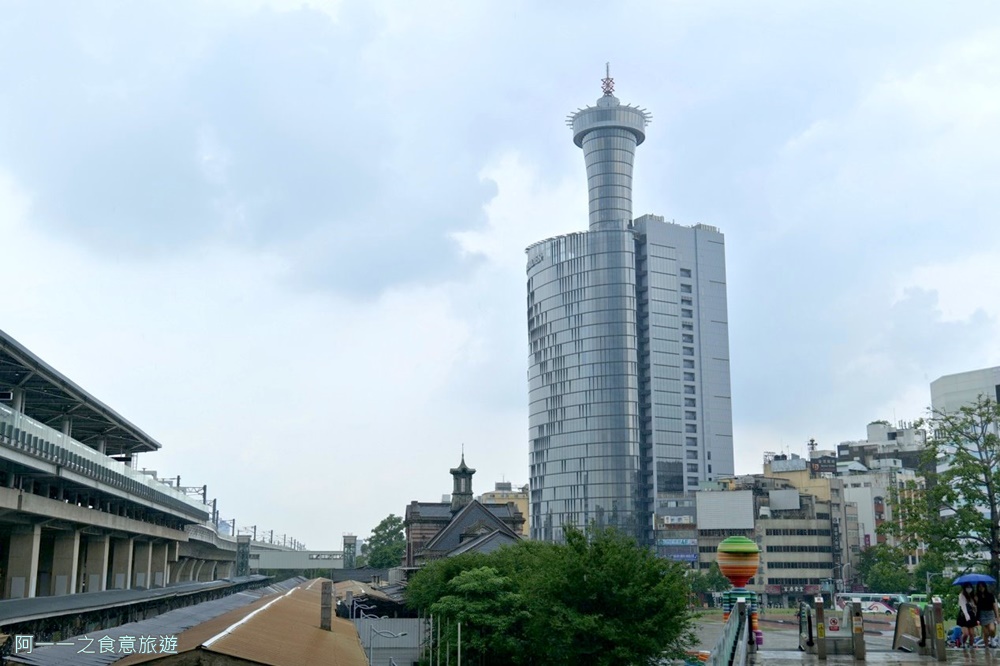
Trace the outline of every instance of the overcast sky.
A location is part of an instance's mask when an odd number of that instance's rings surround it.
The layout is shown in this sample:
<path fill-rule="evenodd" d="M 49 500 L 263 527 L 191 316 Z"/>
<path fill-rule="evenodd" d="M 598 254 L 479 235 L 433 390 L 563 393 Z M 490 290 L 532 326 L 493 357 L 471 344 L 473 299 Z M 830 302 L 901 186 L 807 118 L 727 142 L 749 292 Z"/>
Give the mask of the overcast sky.
<path fill-rule="evenodd" d="M 864 436 L 868 421 L 918 419 L 929 404 L 929 382 L 942 375 L 1000 364 L 1000 223 L 1000 6 L 993 2 L 551 2 L 309 2 L 292 1 L 30 2 L 0 5 L 0 272 L 4 280 L 0 328 L 162 443 L 162 451 L 141 457 L 140 465 L 209 489 L 225 519 L 295 537 L 313 548 L 339 548 L 344 532 L 365 537 L 382 517 L 449 492 L 463 442 L 478 493 L 501 481 L 528 482 L 525 247 L 539 239 L 588 227 L 584 160 L 563 121 L 567 114 L 596 100 L 607 60 L 621 100 L 646 107 L 654 117 L 636 161 L 635 213 L 718 226 L 726 236 L 736 472 L 759 472 L 763 451 L 804 452 L 810 436 L 826 447 Z"/>

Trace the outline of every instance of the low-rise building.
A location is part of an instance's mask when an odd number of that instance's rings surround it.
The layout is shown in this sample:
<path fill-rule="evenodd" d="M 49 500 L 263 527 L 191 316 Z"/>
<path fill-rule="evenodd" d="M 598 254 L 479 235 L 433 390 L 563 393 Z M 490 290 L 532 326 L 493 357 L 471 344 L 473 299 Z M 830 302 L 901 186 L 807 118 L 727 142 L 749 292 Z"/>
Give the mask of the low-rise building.
<path fill-rule="evenodd" d="M 520 533 L 523 538 L 528 538 L 530 533 L 529 496 L 529 488 L 527 484 L 515 488 L 512 483 L 508 481 L 496 482 L 494 490 L 485 492 L 478 498 L 482 504 L 505 504 L 511 501 L 525 519 Z"/>
<path fill-rule="evenodd" d="M 514 502 L 484 503 L 473 498 L 472 478 L 476 470 L 467 466 L 463 456 L 459 466 L 450 470 L 453 480 L 453 491 L 448 502 L 412 502 L 406 507 L 404 521 L 406 533 L 406 548 L 403 566 L 409 569 L 416 568 L 431 560 L 468 551 L 488 552 L 519 540 L 526 520 Z"/>

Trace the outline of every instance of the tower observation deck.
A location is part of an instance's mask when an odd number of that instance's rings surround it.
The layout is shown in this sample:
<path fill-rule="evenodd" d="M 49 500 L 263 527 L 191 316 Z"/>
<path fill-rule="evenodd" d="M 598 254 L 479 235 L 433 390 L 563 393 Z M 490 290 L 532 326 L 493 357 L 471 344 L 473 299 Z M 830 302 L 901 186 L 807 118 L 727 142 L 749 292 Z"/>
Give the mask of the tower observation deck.
<path fill-rule="evenodd" d="M 583 149 L 587 170 L 589 194 L 589 226 L 591 231 L 627 228 L 632 219 L 632 177 L 635 148 L 645 140 L 645 128 L 652 116 L 644 109 L 623 104 L 613 95 L 614 83 L 608 72 L 602 82 L 603 96 L 597 100 L 596 106 L 583 108 L 568 116 L 567 123 L 572 129 L 575 144 Z"/>

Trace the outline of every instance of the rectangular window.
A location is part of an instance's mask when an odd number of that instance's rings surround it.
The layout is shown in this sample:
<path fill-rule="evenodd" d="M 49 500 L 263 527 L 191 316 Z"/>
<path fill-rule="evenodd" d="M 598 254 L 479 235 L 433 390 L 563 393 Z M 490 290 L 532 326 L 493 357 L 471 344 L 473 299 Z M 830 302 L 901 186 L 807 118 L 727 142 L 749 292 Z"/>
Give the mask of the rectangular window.
<path fill-rule="evenodd" d="M 695 368 L 695 364 L 694 360 L 687 359 L 683 359 L 683 367 L 686 369 L 690 368 L 691 369 Z"/>
<path fill-rule="evenodd" d="M 687 466 L 687 471 L 690 473 L 696 473 L 700 470 L 697 463 L 688 463 Z"/>
<path fill-rule="evenodd" d="M 693 331 L 693 324 L 690 322 L 683 322 L 682 325 L 682 329 L 686 331 Z"/>
<path fill-rule="evenodd" d="M 690 278 L 692 274 L 690 269 L 682 268 L 681 268 L 679 272 L 680 273 L 680 277 L 685 277 Z"/>
<path fill-rule="evenodd" d="M 693 318 L 693 311 L 690 309 L 682 309 L 681 312 L 681 316 L 685 318 Z"/>
<path fill-rule="evenodd" d="M 685 432 L 688 433 L 697 433 L 697 424 L 693 424 L 689 423 L 690 424 L 685 424 Z"/>
<path fill-rule="evenodd" d="M 686 356 L 693 356 L 694 354 L 694 349 L 691 347 L 684 347 L 683 350 L 683 355 Z"/>
<path fill-rule="evenodd" d="M 691 372 L 685 372 L 684 371 L 683 376 L 684 381 L 695 381 L 695 373 Z"/>
<path fill-rule="evenodd" d="M 688 294 L 692 293 L 692 285 L 688 284 L 682 284 L 681 283 L 680 288 L 681 293 L 688 293 Z"/>
<path fill-rule="evenodd" d="M 697 460 L 698 456 L 698 451 L 689 450 L 687 451 L 686 452 L 686 458 L 690 460 Z"/>
<path fill-rule="evenodd" d="M 708 474 L 712 472 L 712 466 L 710 463 L 707 467 Z"/>
<path fill-rule="evenodd" d="M 696 395 L 696 391 L 695 387 L 690 385 L 686 385 L 684 388 L 684 394 L 692 395 Z"/>
<path fill-rule="evenodd" d="M 684 306 L 692 306 L 694 301 L 690 298 L 681 297 L 681 305 Z"/>
<path fill-rule="evenodd" d="M 685 398 L 684 401 L 684 406 L 687 407 L 696 407 L 696 399 L 692 398 Z"/>
<path fill-rule="evenodd" d="M 697 418 L 696 412 L 692 411 L 686 411 L 685 414 L 685 419 L 688 420 L 696 420 Z"/>
<path fill-rule="evenodd" d="M 688 478 L 687 476 L 688 481 L 688 485 L 689 487 L 698 486 L 699 484 L 699 480 L 697 477 L 693 477 L 689 476 Z"/>
<path fill-rule="evenodd" d="M 694 446 L 694 447 L 698 446 L 698 441 L 696 437 L 687 437 L 686 440 L 686 445 L 689 446 Z"/>
<path fill-rule="evenodd" d="M 682 342 L 685 343 L 692 343 L 692 345 L 694 341 L 693 338 L 693 334 L 682 334 Z"/>

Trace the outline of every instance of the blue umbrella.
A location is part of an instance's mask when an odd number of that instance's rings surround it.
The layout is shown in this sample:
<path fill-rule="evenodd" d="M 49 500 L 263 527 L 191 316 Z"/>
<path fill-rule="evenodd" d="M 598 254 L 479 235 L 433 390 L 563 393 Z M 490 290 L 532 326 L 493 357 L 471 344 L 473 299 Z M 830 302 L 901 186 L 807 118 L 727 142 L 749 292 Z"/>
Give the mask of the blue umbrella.
<path fill-rule="evenodd" d="M 977 583 L 981 582 L 986 583 L 996 583 L 996 580 L 992 577 L 988 575 L 972 573 L 960 576 L 954 580 L 953 585 L 962 585 L 966 583 Z"/>

